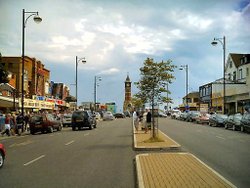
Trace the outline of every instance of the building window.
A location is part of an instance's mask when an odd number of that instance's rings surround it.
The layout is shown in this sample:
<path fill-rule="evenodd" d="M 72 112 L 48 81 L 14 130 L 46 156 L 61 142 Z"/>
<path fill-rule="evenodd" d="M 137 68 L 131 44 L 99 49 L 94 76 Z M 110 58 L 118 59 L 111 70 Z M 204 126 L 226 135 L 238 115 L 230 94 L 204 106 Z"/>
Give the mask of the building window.
<path fill-rule="evenodd" d="M 244 59 L 244 63 L 247 63 L 247 56 L 245 56 Z"/>
<path fill-rule="evenodd" d="M 239 69 L 239 79 L 242 79 L 243 77 L 242 73 L 242 69 Z"/>
<path fill-rule="evenodd" d="M 236 71 L 234 71 L 233 74 L 233 81 L 236 81 Z"/>

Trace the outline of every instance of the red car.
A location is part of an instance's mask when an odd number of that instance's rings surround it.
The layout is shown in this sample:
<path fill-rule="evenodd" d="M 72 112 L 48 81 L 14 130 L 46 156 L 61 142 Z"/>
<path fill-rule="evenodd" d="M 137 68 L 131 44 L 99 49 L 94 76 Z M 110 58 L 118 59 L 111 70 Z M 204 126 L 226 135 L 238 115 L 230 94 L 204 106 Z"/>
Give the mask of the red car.
<path fill-rule="evenodd" d="M 29 125 L 30 125 L 30 133 L 32 134 L 36 134 L 34 133 L 42 131 L 41 132 L 43 133 L 48 132 L 52 133 L 56 128 L 57 131 L 61 131 L 62 127 L 62 122 L 56 117 L 52 114 L 36 114 L 31 117 Z"/>
<path fill-rule="evenodd" d="M 0 167 L 1 169 L 4 164 L 5 157 L 6 153 L 6 151 L 3 144 L 0 143 Z"/>

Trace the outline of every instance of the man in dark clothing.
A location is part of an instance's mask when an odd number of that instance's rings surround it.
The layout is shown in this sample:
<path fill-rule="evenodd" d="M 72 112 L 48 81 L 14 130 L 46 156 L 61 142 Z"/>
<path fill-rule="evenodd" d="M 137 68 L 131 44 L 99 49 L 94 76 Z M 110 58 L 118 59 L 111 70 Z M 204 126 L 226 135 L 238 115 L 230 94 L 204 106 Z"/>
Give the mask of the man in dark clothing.
<path fill-rule="evenodd" d="M 145 133 L 147 133 L 149 127 L 150 129 L 151 127 L 151 120 L 152 116 L 150 110 L 146 110 L 148 111 L 146 117 L 146 122 Z"/>

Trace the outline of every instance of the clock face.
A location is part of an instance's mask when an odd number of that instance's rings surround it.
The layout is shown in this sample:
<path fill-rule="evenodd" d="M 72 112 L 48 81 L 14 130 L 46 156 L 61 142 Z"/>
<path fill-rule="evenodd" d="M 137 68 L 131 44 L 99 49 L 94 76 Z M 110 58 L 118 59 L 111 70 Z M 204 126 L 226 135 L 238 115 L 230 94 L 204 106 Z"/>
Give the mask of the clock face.
<path fill-rule="evenodd" d="M 126 87 L 130 87 L 130 83 L 126 83 Z"/>

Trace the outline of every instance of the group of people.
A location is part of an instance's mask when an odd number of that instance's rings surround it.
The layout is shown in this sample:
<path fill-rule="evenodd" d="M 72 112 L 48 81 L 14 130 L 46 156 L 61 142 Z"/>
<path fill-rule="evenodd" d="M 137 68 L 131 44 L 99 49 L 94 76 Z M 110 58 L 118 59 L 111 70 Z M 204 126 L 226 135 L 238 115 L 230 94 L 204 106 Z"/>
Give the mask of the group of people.
<path fill-rule="evenodd" d="M 0 131 L 3 137 L 6 133 L 7 136 L 15 135 L 16 134 L 20 135 L 22 131 L 23 133 L 25 129 L 26 131 L 27 129 L 27 125 L 29 120 L 29 116 L 27 115 L 24 116 L 24 119 L 21 113 L 16 113 L 18 114 L 12 113 L 8 113 L 6 114 L 0 113 Z"/>
<path fill-rule="evenodd" d="M 149 128 L 150 126 L 151 128 L 152 116 L 152 115 L 149 109 L 146 109 L 146 110 L 141 116 L 138 111 L 134 111 L 133 114 L 133 124 L 135 128 L 135 129 L 137 132 L 139 128 L 139 124 L 141 123 L 143 128 L 144 128 L 145 133 L 147 133 Z"/>

